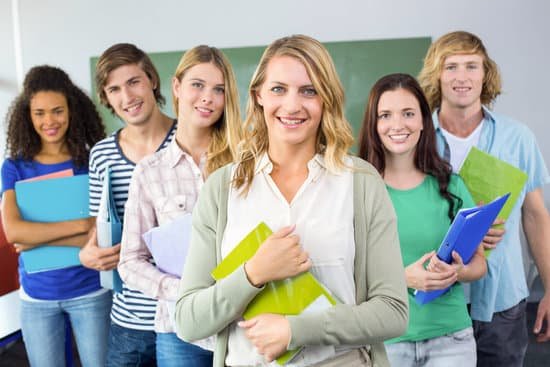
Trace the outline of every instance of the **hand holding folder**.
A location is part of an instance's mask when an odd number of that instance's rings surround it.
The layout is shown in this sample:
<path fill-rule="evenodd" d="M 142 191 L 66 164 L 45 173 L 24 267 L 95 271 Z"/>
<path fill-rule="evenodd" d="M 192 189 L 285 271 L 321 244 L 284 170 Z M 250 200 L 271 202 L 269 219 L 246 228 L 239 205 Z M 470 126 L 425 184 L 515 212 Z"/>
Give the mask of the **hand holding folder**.
<path fill-rule="evenodd" d="M 269 313 L 288 315 L 298 315 L 304 312 L 314 312 L 334 305 L 338 302 L 323 285 L 308 271 L 297 276 L 279 281 L 268 282 L 265 287 L 249 304 L 243 315 L 244 320 L 248 320 L 260 314 Z M 266 239 L 272 234 L 271 228 L 262 222 L 253 230 L 235 247 L 211 273 L 215 280 L 219 280 L 227 276 L 251 258 Z M 301 349 L 288 351 L 278 358 L 277 362 L 282 365 L 290 361 Z"/>
<path fill-rule="evenodd" d="M 117 212 L 111 185 L 111 170 L 110 167 L 106 169 L 98 211 L 96 222 L 98 246 L 104 248 L 110 247 L 120 243 L 122 234 L 122 224 Z M 102 287 L 112 289 L 116 292 L 122 292 L 122 282 L 117 270 L 114 269 L 100 272 L 100 283 Z"/>
<path fill-rule="evenodd" d="M 437 253 L 438 258 L 449 264 L 452 262 L 452 252 L 455 251 L 460 255 L 463 260 L 464 264 L 468 264 L 471 260 L 476 250 L 499 213 L 511 194 L 507 193 L 488 204 L 478 207 L 459 210 L 440 246 Z M 423 291 L 417 290 L 415 293 L 415 301 L 419 304 L 423 305 L 442 295 L 451 288 L 448 288 L 430 291 Z"/>

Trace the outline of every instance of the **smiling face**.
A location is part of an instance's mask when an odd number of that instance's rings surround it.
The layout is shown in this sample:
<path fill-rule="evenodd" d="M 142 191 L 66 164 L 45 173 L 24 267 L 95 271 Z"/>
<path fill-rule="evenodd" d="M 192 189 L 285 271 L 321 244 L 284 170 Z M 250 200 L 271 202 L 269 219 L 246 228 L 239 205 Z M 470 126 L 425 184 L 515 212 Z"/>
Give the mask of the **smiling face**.
<path fill-rule="evenodd" d="M 209 128 L 217 122 L 224 112 L 225 100 L 225 91 L 224 78 L 220 69 L 212 63 L 200 63 L 188 69 L 180 80 L 174 77 L 172 86 L 174 95 L 178 101 L 178 120 L 186 124 L 199 128 Z"/>
<path fill-rule="evenodd" d="M 313 152 L 315 151 L 317 135 L 323 111 L 323 104 L 313 85 L 304 65 L 298 59 L 288 56 L 278 56 L 269 61 L 266 70 L 265 80 L 256 94 L 257 103 L 262 106 L 267 128 L 270 148 L 285 145 L 305 147 Z"/>
<path fill-rule="evenodd" d="M 35 130 L 41 140 L 42 144 L 52 144 L 64 142 L 66 133 L 69 126 L 69 110 L 66 98 L 62 93 L 50 91 L 42 91 L 34 94 L 30 101 L 30 114 L 32 123 Z"/>
<path fill-rule="evenodd" d="M 483 57 L 478 54 L 460 54 L 447 57 L 444 61 L 440 78 L 441 94 L 441 109 L 452 108 L 464 109 L 467 108 L 481 109 L 481 96 L 484 78 L 484 74 Z"/>
<path fill-rule="evenodd" d="M 155 87 L 151 82 L 149 78 L 139 65 L 135 64 L 128 64 L 119 67 L 110 72 L 104 90 L 108 102 L 115 112 L 118 117 L 128 124 L 133 125 L 141 125 L 149 122 L 155 111 L 158 110 L 153 90 Z"/>
<path fill-rule="evenodd" d="M 387 156 L 408 156 L 413 159 L 423 126 L 423 122 L 422 115 L 418 101 L 414 95 L 405 89 L 400 88 L 395 90 L 386 91 L 381 96 L 378 104 L 377 115 L 377 131 Z"/>

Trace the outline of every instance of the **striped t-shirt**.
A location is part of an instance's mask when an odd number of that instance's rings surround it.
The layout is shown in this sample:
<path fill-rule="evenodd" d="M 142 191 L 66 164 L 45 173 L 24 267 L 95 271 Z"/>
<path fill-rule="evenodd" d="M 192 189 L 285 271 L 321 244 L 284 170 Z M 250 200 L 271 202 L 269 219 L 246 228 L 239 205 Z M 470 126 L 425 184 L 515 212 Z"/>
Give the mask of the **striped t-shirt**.
<path fill-rule="evenodd" d="M 118 142 L 120 129 L 98 143 L 91 149 L 89 164 L 90 204 L 90 216 L 97 216 L 100 200 L 103 182 L 107 168 L 111 167 L 111 186 L 119 218 L 124 219 L 124 207 L 128 197 L 128 191 L 133 171 L 136 165 L 124 155 Z M 156 300 L 145 296 L 141 292 L 132 289 L 123 284 L 122 293 L 114 293 L 111 314 L 111 321 L 123 327 L 138 330 L 154 330 L 154 319 L 156 307 Z M 175 121 L 157 151 L 165 148 L 173 138 L 176 130 Z"/>

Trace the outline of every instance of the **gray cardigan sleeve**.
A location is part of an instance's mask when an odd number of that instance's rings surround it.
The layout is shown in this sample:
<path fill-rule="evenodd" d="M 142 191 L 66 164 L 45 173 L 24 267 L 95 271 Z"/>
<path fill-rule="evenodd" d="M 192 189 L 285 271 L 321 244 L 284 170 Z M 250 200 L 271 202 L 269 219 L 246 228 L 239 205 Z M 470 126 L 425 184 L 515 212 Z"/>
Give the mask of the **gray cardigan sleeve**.
<path fill-rule="evenodd" d="M 357 305 L 338 305 L 318 313 L 286 317 L 290 322 L 292 334 L 290 348 L 307 345 L 370 345 L 380 343 L 387 339 L 398 336 L 405 332 L 408 320 L 408 301 L 402 261 L 399 244 L 395 213 L 383 181 L 369 164 L 355 161 L 356 167 L 362 168 L 362 172 L 356 172 L 354 193 L 355 217 L 354 225 L 356 245 L 355 274 Z"/>
<path fill-rule="evenodd" d="M 227 191 L 228 182 L 223 179 L 229 167 L 213 172 L 203 187 L 193 213 L 191 241 L 179 288 L 179 298 L 176 305 L 176 327 L 178 336 L 188 341 L 198 340 L 218 333 L 236 319 L 240 317 L 248 304 L 261 290 L 251 285 L 246 276 L 243 266 L 222 280 L 216 283 L 209 273 L 217 266 L 220 255 L 219 248 L 226 222 L 220 223 L 219 215 L 220 205 L 225 208 L 227 204 L 219 201 L 228 199 L 222 194 Z"/>

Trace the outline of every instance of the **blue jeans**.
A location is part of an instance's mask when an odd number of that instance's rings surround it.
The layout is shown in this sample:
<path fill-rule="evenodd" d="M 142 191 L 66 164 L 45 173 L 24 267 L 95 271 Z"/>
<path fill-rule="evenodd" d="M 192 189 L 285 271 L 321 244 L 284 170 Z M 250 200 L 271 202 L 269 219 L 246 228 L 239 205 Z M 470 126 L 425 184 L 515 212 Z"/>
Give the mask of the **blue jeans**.
<path fill-rule="evenodd" d="M 81 362 L 83 367 L 88 367 L 104 366 L 106 357 L 109 317 L 112 299 L 111 292 L 106 292 L 97 296 L 57 301 L 46 301 L 32 302 L 21 300 L 21 327 L 27 355 L 31 366 L 36 367 L 60 367 L 65 366 L 65 314 L 69 318 L 76 341 Z"/>
<path fill-rule="evenodd" d="M 476 365 L 476 347 L 472 327 L 467 328 L 447 335 L 442 336 L 415 342 L 411 342 L 405 341 L 392 344 L 386 344 L 385 346 L 391 366 L 408 367 L 417 367 L 421 366 L 428 367 L 472 367 Z"/>
<path fill-rule="evenodd" d="M 111 322 L 109 337 L 107 360 L 106 367 L 152 367 L 156 366 L 155 351 L 155 341 L 156 335 L 154 331 L 144 331 L 127 328 Z"/>
<path fill-rule="evenodd" d="M 197 346 L 179 339 L 175 333 L 157 333 L 156 344 L 157 342 L 157 361 L 159 367 L 211 367 L 213 362 L 213 353 Z"/>
<path fill-rule="evenodd" d="M 474 330 L 477 346 L 477 367 L 495 366 L 518 367 L 522 366 L 528 343 L 528 335 L 526 319 L 526 303 L 524 299 L 517 305 L 509 309 L 499 312 L 493 314 L 493 318 L 491 322 L 473 321 Z"/>

